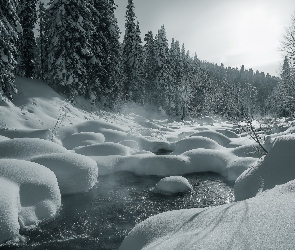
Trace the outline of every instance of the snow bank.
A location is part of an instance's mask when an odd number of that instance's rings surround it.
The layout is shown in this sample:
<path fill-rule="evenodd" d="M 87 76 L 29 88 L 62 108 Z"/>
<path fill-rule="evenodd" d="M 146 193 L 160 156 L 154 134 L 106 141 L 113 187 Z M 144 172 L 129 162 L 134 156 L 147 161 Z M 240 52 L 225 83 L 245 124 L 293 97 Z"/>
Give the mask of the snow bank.
<path fill-rule="evenodd" d="M 66 136 L 62 141 L 63 146 L 68 149 L 72 149 L 76 147 L 82 146 L 86 146 L 95 144 L 99 143 L 103 143 L 105 142 L 105 138 L 103 134 L 99 133 L 89 132 L 83 132 L 79 133 L 76 133 Z"/>
<path fill-rule="evenodd" d="M 136 141 L 140 150 L 144 150 L 152 152 L 158 152 L 159 150 L 172 151 L 174 150 L 175 145 L 176 144 L 154 138 L 139 137 L 141 136 L 138 137 L 131 137 L 129 138 L 135 141 Z"/>
<path fill-rule="evenodd" d="M 156 193 L 160 193 L 162 194 L 169 195 L 177 193 L 181 193 L 193 191 L 193 188 L 187 179 L 181 176 L 169 176 L 171 177 L 166 177 L 162 179 L 157 183 L 155 188 L 152 191 Z"/>
<path fill-rule="evenodd" d="M 45 154 L 56 153 L 66 153 L 67 151 L 65 148 L 55 143 L 41 139 L 25 138 L 20 138 L 16 139 L 13 139 L 0 142 L 0 159 L 2 158 L 17 159 L 28 159 L 34 156 Z"/>
<path fill-rule="evenodd" d="M 264 152 L 263 151 L 261 147 L 256 143 L 252 143 L 250 144 L 239 146 L 231 150 L 232 153 L 240 157 L 251 157 L 258 158 L 262 157 Z"/>
<path fill-rule="evenodd" d="M 170 211 L 151 217 L 137 225 L 128 235 L 120 246 L 119 250 L 137 250 L 141 249 L 150 250 L 163 250 L 178 249 L 187 250 L 196 249 L 200 250 L 241 249 L 253 249 L 257 250 L 274 249 L 293 249 L 295 244 L 294 231 L 295 224 L 294 220 L 295 212 L 295 180 L 284 185 L 277 186 L 273 189 L 249 200 L 233 203 L 211 208 L 200 209 L 198 208 Z"/>
<path fill-rule="evenodd" d="M 114 124 L 100 120 L 98 121 L 88 121 L 69 126 L 63 127 L 59 129 L 58 134 L 59 139 L 63 139 L 69 135 L 84 132 L 92 132 L 105 134 L 104 133 L 103 131 L 108 132 L 124 132 L 130 130 L 127 128 L 122 126 L 118 126 Z M 122 133 L 118 133 L 119 135 Z"/>
<path fill-rule="evenodd" d="M 14 213 L 14 220 L 18 219 L 21 227 L 33 226 L 41 220 L 54 217 L 61 205 L 61 199 L 60 192 L 56 177 L 52 171 L 45 167 L 36 163 L 21 160 L 7 159 L 0 159 L 0 177 L 8 180 L 18 185 L 19 190 L 19 198 L 21 207 L 19 213 Z M 6 209 L 5 207 L 1 207 L 1 213 L 4 213 Z M 13 187 L 11 193 L 15 192 L 17 191 Z M 3 197 L 3 191 L 1 188 L 0 192 Z"/>
<path fill-rule="evenodd" d="M 193 137 L 186 138 L 176 142 L 175 146 L 175 150 L 171 153 L 174 154 L 179 154 L 183 153 L 192 149 L 200 148 L 211 149 L 220 149 L 223 147 L 213 140 L 212 139 L 200 136 L 195 136 Z"/>
<path fill-rule="evenodd" d="M 15 138 L 37 138 L 47 140 L 51 139 L 52 135 L 52 132 L 48 129 L 0 129 L 0 135 L 8 137 L 12 139 Z"/>
<path fill-rule="evenodd" d="M 278 185 L 283 184 L 291 180 L 295 179 L 295 168 L 293 163 L 295 162 L 295 156 L 294 152 L 295 144 L 295 136 L 290 135 L 288 136 L 282 136 L 277 138 L 274 145 L 266 156 L 261 158 L 256 164 L 244 172 L 236 181 L 234 191 L 235 189 L 235 200 L 242 200 L 250 198 L 255 196 L 259 193 L 265 190 L 270 189 Z"/>
<path fill-rule="evenodd" d="M 17 237 L 20 227 L 18 221 L 18 213 L 20 209 L 19 189 L 18 185 L 12 182 L 5 178 L 0 177 L 0 222 L 1 220 L 0 227 L 0 244 L 6 241 Z"/>
<path fill-rule="evenodd" d="M 81 155 L 73 153 L 56 153 L 58 154 L 53 154 L 38 156 L 31 159 L 30 160 L 46 167 L 53 171 L 55 173 L 59 186 L 61 194 L 67 194 L 87 191 L 95 185 L 97 181 L 98 171 L 97 165 L 95 161 L 88 157 Z"/>
<path fill-rule="evenodd" d="M 99 156 L 118 155 L 129 155 L 134 153 L 134 150 L 129 147 L 116 143 L 108 142 L 106 143 L 102 143 L 88 146 L 80 147 L 74 149 L 76 153 L 88 156 Z"/>
<path fill-rule="evenodd" d="M 216 132 L 218 132 L 224 135 L 229 138 L 239 138 L 239 136 L 234 132 L 227 129 L 217 129 Z"/>
<path fill-rule="evenodd" d="M 202 131 L 195 133 L 190 136 L 201 136 L 209 138 L 215 141 L 222 146 L 228 146 L 228 144 L 232 141 L 229 138 L 222 134 L 218 132 L 214 131 Z"/>
<path fill-rule="evenodd" d="M 209 149 L 194 149 L 179 155 L 157 155 L 144 151 L 128 156 L 89 156 L 95 160 L 98 166 L 99 175 L 109 174 L 120 171 L 129 171 L 139 175 L 154 175 L 161 176 L 182 175 L 190 173 L 203 172 L 207 172 L 211 171 L 222 175 L 230 180 L 235 180 L 234 178 L 238 177 L 238 173 L 242 173 L 246 169 L 250 167 L 257 159 L 251 158 L 247 160 L 242 160 L 245 158 L 240 158 L 228 151 L 215 150 Z"/>
<path fill-rule="evenodd" d="M 0 142 L 5 141 L 10 139 L 10 138 L 3 136 L 0 135 Z"/>

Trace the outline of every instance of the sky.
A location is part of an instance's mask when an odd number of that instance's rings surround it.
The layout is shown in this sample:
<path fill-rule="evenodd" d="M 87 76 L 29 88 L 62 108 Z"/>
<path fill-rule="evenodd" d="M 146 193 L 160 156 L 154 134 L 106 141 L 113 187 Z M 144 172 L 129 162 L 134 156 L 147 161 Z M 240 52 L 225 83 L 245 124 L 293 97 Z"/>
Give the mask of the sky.
<path fill-rule="evenodd" d="M 186 50 L 189 50 L 191 55 L 197 54 L 199 59 L 219 64 L 223 63 L 225 66 L 238 67 L 245 64 L 245 68 L 251 68 L 255 71 L 258 70 L 278 76 L 283 61 L 284 55 L 280 50 L 280 44 L 283 39 L 286 27 L 290 26 L 292 13 L 295 13 L 295 0 L 179 0 L 133 0 L 135 7 L 135 13 L 139 22 L 142 36 L 151 30 L 155 34 L 163 24 L 166 30 L 169 46 L 173 37 L 174 38 L 185 45 Z M 122 41 L 125 31 L 125 16 L 128 0 L 114 0 L 118 6 L 115 14 L 118 20 Z M 50 0 L 43 0 L 42 1 L 47 2 Z"/>
<path fill-rule="evenodd" d="M 290 26 L 291 22 L 291 17 L 295 10 L 295 0 L 289 0 L 181 0 L 133 0 L 135 7 L 135 13 L 139 22 L 142 34 L 142 38 L 150 29 L 155 34 L 162 25 L 165 25 L 169 46 L 173 37 L 174 38 L 185 44 L 185 48 L 190 51 L 192 56 L 195 52 L 199 59 L 219 64 L 222 63 L 226 66 L 239 67 L 244 64 L 246 68 L 250 68 L 274 75 L 279 75 L 280 69 L 284 56 L 280 49 L 280 44 L 283 39 L 286 27 Z M 125 29 L 125 13 L 128 0 L 114 0 L 118 6 L 116 11 L 116 15 L 121 32 L 121 40 L 124 35 Z"/>

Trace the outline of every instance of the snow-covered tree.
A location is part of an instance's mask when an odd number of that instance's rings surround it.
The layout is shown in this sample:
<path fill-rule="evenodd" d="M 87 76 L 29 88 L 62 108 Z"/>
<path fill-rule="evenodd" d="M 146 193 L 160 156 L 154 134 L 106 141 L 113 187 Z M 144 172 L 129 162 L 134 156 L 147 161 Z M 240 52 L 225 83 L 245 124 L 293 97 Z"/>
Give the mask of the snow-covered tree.
<path fill-rule="evenodd" d="M 90 42 L 90 38 L 94 29 L 91 19 L 90 3 L 80 0 L 75 1 L 73 0 L 53 0 L 48 4 L 50 5 L 46 12 L 46 24 L 43 31 L 43 40 L 45 49 L 44 57 L 47 58 L 47 62 L 44 68 L 46 72 L 45 77 L 50 84 L 55 88 L 65 93 L 69 96 L 73 96 L 80 95 L 89 96 L 90 84 L 87 78 L 87 68 L 86 63 L 94 56 Z"/>
<path fill-rule="evenodd" d="M 125 77 L 126 75 L 126 80 L 124 84 L 124 91 L 126 100 L 131 100 L 137 102 L 141 102 L 139 92 L 140 89 L 142 89 L 143 82 L 142 75 L 142 58 L 143 60 L 140 32 L 138 23 L 135 22 L 136 18 L 134 10 L 134 5 L 133 0 L 128 0 L 128 3 L 126 12 L 125 33 L 123 43 L 123 51 L 122 58 Z"/>
<path fill-rule="evenodd" d="M 22 29 L 17 16 L 16 8 L 17 0 L 2 0 L 0 3 L 0 97 L 1 99 L 5 96 L 11 99 L 13 94 L 17 92 L 17 90 L 14 83 L 15 79 L 14 73 L 17 62 L 17 50 L 16 46 L 18 41 L 18 38 L 22 31 Z"/>
<path fill-rule="evenodd" d="M 19 39 L 18 46 L 19 57 L 18 58 L 17 75 L 24 76 L 29 78 L 33 76 L 35 67 L 35 55 L 34 50 L 36 47 L 36 43 L 33 30 L 37 19 L 37 15 L 36 8 L 37 0 L 28 0 L 24 1 L 20 1 L 18 5 L 17 10 L 18 16 L 20 20 L 20 24 L 22 25 L 23 32 Z"/>

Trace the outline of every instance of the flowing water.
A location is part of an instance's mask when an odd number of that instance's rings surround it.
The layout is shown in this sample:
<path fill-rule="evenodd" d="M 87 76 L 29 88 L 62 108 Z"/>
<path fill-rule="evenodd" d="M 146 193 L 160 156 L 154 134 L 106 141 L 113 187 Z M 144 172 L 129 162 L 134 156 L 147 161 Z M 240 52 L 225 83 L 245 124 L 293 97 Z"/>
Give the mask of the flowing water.
<path fill-rule="evenodd" d="M 158 194 L 154 194 L 151 190 L 161 178 L 153 176 L 142 177 L 126 172 L 121 172 L 107 176 L 99 177 L 99 181 L 95 187 L 86 193 L 67 195 L 62 197 L 62 202 L 63 206 L 58 216 L 53 220 L 41 224 L 34 229 L 20 232 L 27 237 L 27 243 L 23 245 L 5 245 L 0 249 L 18 249 L 31 250 L 84 249 L 107 250 L 117 250 L 124 238 L 128 233 L 136 224 L 153 215 L 166 211 L 178 209 L 219 205 L 233 201 L 233 188 L 223 178 L 216 174 L 210 173 L 206 173 L 185 175 L 194 188 L 193 194 L 187 194 L 168 196 Z"/>

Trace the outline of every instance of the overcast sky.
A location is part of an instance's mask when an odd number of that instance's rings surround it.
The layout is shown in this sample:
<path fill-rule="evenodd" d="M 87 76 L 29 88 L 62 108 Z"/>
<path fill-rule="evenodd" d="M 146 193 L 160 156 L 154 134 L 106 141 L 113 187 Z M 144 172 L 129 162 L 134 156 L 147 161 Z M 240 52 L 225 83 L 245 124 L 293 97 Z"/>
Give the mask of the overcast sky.
<path fill-rule="evenodd" d="M 220 64 L 223 63 L 227 66 L 238 67 L 244 64 L 246 68 L 250 68 L 274 75 L 278 75 L 280 65 L 283 59 L 282 54 L 279 50 L 280 44 L 284 34 L 285 28 L 290 25 L 292 15 L 295 11 L 295 0 L 181 0 L 134 0 L 135 8 L 135 12 L 141 28 L 142 36 L 150 30 L 155 34 L 164 23 L 170 45 L 172 37 L 179 40 L 181 44 L 184 43 L 187 50 L 190 50 L 191 54 L 197 53 L 199 59 Z M 125 30 L 124 24 L 126 8 L 128 0 L 116 0 L 117 7 L 116 14 L 121 32 L 123 37 Z"/>

